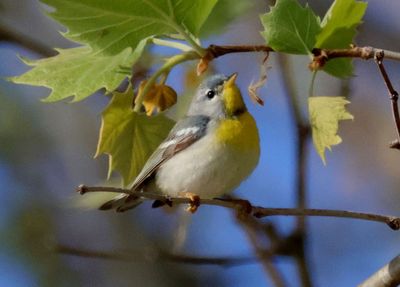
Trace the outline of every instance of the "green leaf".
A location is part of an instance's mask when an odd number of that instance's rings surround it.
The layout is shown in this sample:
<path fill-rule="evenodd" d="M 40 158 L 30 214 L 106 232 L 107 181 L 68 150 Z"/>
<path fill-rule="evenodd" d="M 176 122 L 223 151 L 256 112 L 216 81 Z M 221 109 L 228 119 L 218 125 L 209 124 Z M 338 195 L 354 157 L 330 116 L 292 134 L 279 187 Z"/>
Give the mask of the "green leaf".
<path fill-rule="evenodd" d="M 239 17 L 243 16 L 255 3 L 251 1 L 224 0 L 223 0 L 218 0 L 218 1 L 207 20 L 204 24 L 200 31 L 200 36 L 205 37 L 221 33 L 227 30 L 229 24 L 235 20 L 237 21 Z"/>
<path fill-rule="evenodd" d="M 316 47 L 321 48 L 335 49 L 342 48 L 347 48 L 354 42 L 354 38 L 357 32 L 356 28 L 362 23 L 361 21 L 365 13 L 367 7 L 367 3 L 354 0 L 335 0 L 330 8 L 327 12 L 322 22 L 322 29 L 320 33 L 317 37 Z M 335 59 L 328 62 L 324 69 L 327 72 L 334 76 L 341 77 L 347 77 L 353 74 L 352 59 Z"/>
<path fill-rule="evenodd" d="M 325 65 L 323 68 L 324 71 L 333 76 L 341 78 L 345 78 L 353 75 L 353 71 L 354 69 L 352 64 L 352 60 L 347 58 L 339 58 L 337 59 L 329 60 Z"/>
<path fill-rule="evenodd" d="M 319 35 L 318 33 L 316 47 L 337 48 L 338 44 L 344 45 L 345 42 L 348 47 L 356 33 L 356 28 L 361 22 L 366 10 L 368 4 L 364 2 L 353 0 L 335 0 L 330 8 L 327 12 L 321 24 L 322 29 Z"/>
<path fill-rule="evenodd" d="M 152 36 L 176 33 L 180 33 L 186 28 L 192 35 L 197 35 L 202 25 L 210 13 L 217 1 L 218 0 L 193 0 L 189 1 L 175 0 L 82 0 L 42 0 L 42 2 L 54 7 L 57 10 L 49 15 L 69 29 L 65 36 L 70 39 L 77 42 L 89 44 L 94 50 L 111 54 L 115 54 L 119 53 L 128 47 L 135 48 L 141 40 Z"/>
<path fill-rule="evenodd" d="M 79 101 L 89 96 L 98 90 L 104 88 L 108 91 L 113 91 L 128 74 L 121 72 L 121 65 L 131 65 L 137 61 L 143 50 L 146 43 L 142 41 L 135 51 L 132 52 L 130 47 L 115 56 L 107 56 L 92 52 L 90 47 L 85 46 L 69 49 L 62 49 L 58 50 L 59 54 L 56 56 L 35 61 L 23 60 L 26 64 L 34 68 L 20 76 L 10 78 L 14 83 L 18 83 L 39 86 L 44 86 L 50 88 L 53 92 L 43 101 L 50 102 L 58 101 L 74 95 L 73 101 Z"/>
<path fill-rule="evenodd" d="M 341 143 L 342 139 L 337 134 L 338 130 L 339 120 L 353 119 L 353 117 L 345 108 L 345 104 L 351 103 L 343 97 L 311 97 L 308 99 L 309 111 L 309 118 L 312 130 L 313 143 L 324 164 L 326 164 L 325 151 L 327 147 L 330 151 L 332 146 Z"/>
<path fill-rule="evenodd" d="M 261 16 L 261 20 L 265 30 L 262 34 L 272 48 L 277 51 L 294 54 L 310 54 L 316 40 L 316 36 L 320 31 L 320 21 L 307 4 L 304 9 L 296 0 L 278 0 L 275 6 L 271 8 L 271 11 Z"/>
<path fill-rule="evenodd" d="M 174 122 L 163 115 L 159 115 L 151 117 L 134 112 L 132 108 L 133 94 L 131 87 L 128 87 L 127 91 L 123 93 L 115 92 L 113 97 L 108 107 L 102 112 L 102 125 L 100 131 L 99 141 L 96 156 L 104 153 L 109 155 L 109 176 L 114 169 L 119 172 L 123 178 L 124 185 L 128 185 L 138 174 L 149 157 L 167 135 L 174 123 Z"/>

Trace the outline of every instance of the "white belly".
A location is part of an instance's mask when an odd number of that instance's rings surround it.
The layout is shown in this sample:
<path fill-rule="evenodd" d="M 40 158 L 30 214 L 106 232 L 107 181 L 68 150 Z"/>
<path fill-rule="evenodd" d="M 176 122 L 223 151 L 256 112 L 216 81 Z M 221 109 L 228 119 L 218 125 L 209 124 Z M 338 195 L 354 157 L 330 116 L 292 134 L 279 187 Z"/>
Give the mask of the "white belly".
<path fill-rule="evenodd" d="M 256 151 L 239 152 L 217 142 L 215 136 L 207 135 L 184 150 L 175 155 L 164 163 L 157 172 L 156 177 L 156 184 L 161 191 L 166 194 L 175 197 L 184 192 L 189 192 L 197 195 L 201 198 L 213 198 L 233 191 L 253 170 L 257 164 L 259 155 Z"/>

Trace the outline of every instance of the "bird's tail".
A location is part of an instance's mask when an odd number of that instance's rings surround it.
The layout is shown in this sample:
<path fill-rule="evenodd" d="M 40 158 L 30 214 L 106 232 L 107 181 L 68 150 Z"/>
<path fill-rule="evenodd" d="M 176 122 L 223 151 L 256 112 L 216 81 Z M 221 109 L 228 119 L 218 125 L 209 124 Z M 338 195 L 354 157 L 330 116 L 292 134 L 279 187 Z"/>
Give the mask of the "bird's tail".
<path fill-rule="evenodd" d="M 123 212 L 136 207 L 142 203 L 143 201 L 140 197 L 132 195 L 126 194 L 121 194 L 106 202 L 98 208 L 101 210 L 110 210 L 114 209 L 118 212 Z"/>

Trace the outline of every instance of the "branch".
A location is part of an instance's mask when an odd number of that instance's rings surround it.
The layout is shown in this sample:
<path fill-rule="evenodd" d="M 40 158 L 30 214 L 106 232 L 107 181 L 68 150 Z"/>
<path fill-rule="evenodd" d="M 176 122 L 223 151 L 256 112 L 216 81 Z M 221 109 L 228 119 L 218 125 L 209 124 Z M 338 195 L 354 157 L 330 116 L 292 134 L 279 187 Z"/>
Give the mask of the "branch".
<path fill-rule="evenodd" d="M 322 68 L 327 61 L 337 58 L 358 58 L 366 60 L 374 58 L 376 53 L 384 50 L 385 58 L 393 60 L 400 61 L 400 53 L 388 50 L 367 46 L 363 47 L 354 47 L 347 49 L 326 49 L 314 48 L 312 51 L 314 58 L 309 67 L 313 70 Z M 202 58 L 207 58 L 209 61 L 227 54 L 233 53 L 256 52 L 277 52 L 267 45 L 227 45 L 223 46 L 215 45 L 210 45 L 206 50 L 206 55 Z"/>
<path fill-rule="evenodd" d="M 271 216 L 320 216 L 329 217 L 348 218 L 379 222 L 387 224 L 391 229 L 396 230 L 400 229 L 400 217 L 388 216 L 368 213 L 364 213 L 340 210 L 316 209 L 283 208 L 268 208 L 251 205 L 248 201 L 242 200 L 209 199 L 200 199 L 200 204 L 224 207 L 240 211 L 245 211 L 257 218 L 261 218 Z M 156 200 L 173 204 L 190 204 L 191 202 L 190 198 L 170 197 L 160 194 L 145 192 L 134 192 L 128 189 L 109 187 L 93 187 L 82 185 L 77 190 L 81 195 L 89 192 L 106 192 L 130 194 L 136 196 L 149 200 Z M 246 204 L 241 203 L 246 201 Z"/>
<path fill-rule="evenodd" d="M 251 257 L 206 257 L 192 256 L 184 254 L 176 254 L 158 250 L 148 250 L 149 252 L 127 250 L 123 251 L 97 251 L 72 247 L 64 245 L 56 246 L 55 251 L 62 254 L 83 257 L 90 258 L 114 260 L 132 261 L 135 260 L 147 260 L 154 261 L 159 259 L 177 263 L 200 265 L 220 265 L 224 267 L 230 267 L 247 264 L 253 264 L 257 263 L 257 258 Z"/>
<path fill-rule="evenodd" d="M 400 255 L 393 259 L 387 264 L 380 269 L 370 277 L 357 287 L 394 287 L 399 286 L 400 282 Z"/>
<path fill-rule="evenodd" d="M 378 52 L 377 52 L 375 56 L 375 60 L 381 73 L 383 79 L 385 83 L 388 90 L 391 103 L 393 118 L 396 127 L 397 133 L 397 140 L 393 141 L 390 146 L 391 148 L 400 149 L 400 118 L 398 106 L 398 96 L 399 98 L 398 92 L 394 89 L 389 77 L 383 64 L 383 60 L 385 56 L 385 54 L 383 50 Z"/>
<path fill-rule="evenodd" d="M 376 53 L 383 51 L 388 59 L 400 61 L 400 53 L 367 46 L 365 47 L 354 47 L 347 49 L 326 49 L 314 48 L 312 52 L 314 56 L 308 67 L 313 71 L 315 71 L 323 68 L 327 61 L 337 58 L 359 58 L 367 60 L 375 57 Z M 208 48 L 204 50 L 205 52 L 200 58 L 197 68 L 197 72 L 200 76 L 207 68 L 209 63 L 216 58 L 232 53 L 257 52 L 276 52 L 274 49 L 267 45 L 227 45 L 221 46 L 212 44 Z"/>

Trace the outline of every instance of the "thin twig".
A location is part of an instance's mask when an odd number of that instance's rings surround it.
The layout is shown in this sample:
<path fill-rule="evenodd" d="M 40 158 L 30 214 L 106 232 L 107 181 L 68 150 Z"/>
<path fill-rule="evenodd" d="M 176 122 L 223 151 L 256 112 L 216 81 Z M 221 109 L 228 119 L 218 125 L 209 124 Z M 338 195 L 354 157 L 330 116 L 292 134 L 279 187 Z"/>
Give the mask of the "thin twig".
<path fill-rule="evenodd" d="M 349 49 L 324 49 L 314 48 L 312 51 L 314 57 L 312 61 L 309 65 L 309 68 L 314 71 L 323 68 L 327 61 L 337 58 L 359 58 L 364 60 L 373 59 L 378 52 L 383 51 L 388 59 L 400 61 L 400 53 L 388 50 L 385 50 L 368 46 L 364 47 L 353 47 Z"/>
<path fill-rule="evenodd" d="M 389 95 L 391 102 L 392 111 L 393 117 L 397 132 L 397 140 L 393 141 L 390 146 L 392 148 L 400 149 L 400 118 L 398 106 L 398 96 L 399 98 L 398 92 L 394 89 L 389 77 L 383 64 L 383 60 L 385 56 L 385 54 L 383 50 L 377 52 L 375 56 L 375 60 L 377 64 L 382 76 L 388 90 Z"/>
<path fill-rule="evenodd" d="M 387 264 L 384 266 L 358 286 L 359 287 L 395 287 L 400 285 L 400 255 L 393 259 Z"/>
<path fill-rule="evenodd" d="M 270 216 L 318 216 L 331 217 L 348 218 L 379 222 L 387 224 L 391 229 L 396 230 L 400 229 L 400 217 L 388 216 L 368 213 L 364 213 L 340 210 L 316 209 L 281 208 L 269 208 L 254 206 L 250 204 L 245 208 L 248 209 L 249 213 L 258 218 Z M 102 186 L 93 187 L 81 185 L 77 191 L 82 194 L 90 192 L 106 192 L 130 194 L 140 197 L 143 199 L 164 201 L 176 204 L 190 204 L 191 202 L 190 198 L 176 197 L 170 197 L 160 194 L 145 192 L 134 192 L 128 189 L 109 187 L 100 187 Z M 217 199 L 200 199 L 200 204 L 205 205 L 210 205 L 224 207 L 237 210 L 242 210 L 244 206 L 236 201 Z"/>
<path fill-rule="evenodd" d="M 219 265 L 225 267 L 231 267 L 241 265 L 257 263 L 257 258 L 253 257 L 209 257 L 193 256 L 185 254 L 176 254 L 158 250 L 147 250 L 148 252 L 128 250 L 120 251 L 98 251 L 62 245 L 57 245 L 55 251 L 62 254 L 83 257 L 101 259 L 118 260 L 129 261 L 137 260 L 135 261 L 151 260 L 149 261 L 163 260 L 176 263 L 199 265 Z"/>

